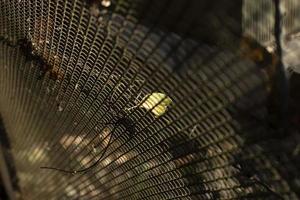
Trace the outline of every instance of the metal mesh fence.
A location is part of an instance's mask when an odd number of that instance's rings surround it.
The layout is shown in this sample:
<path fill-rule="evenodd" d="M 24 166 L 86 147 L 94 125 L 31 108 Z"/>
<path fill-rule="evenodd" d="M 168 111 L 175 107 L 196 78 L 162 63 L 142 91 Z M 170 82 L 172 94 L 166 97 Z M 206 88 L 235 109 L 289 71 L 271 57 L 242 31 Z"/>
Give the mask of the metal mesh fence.
<path fill-rule="evenodd" d="M 8 150 L 12 156 L 17 179 L 16 198 L 25 199 L 291 199 L 299 199 L 300 183 L 299 134 L 288 127 L 281 116 L 286 106 L 283 94 L 287 89 L 284 85 L 285 78 L 280 72 L 279 58 L 275 50 L 269 52 L 262 40 L 269 38 L 274 41 L 274 15 L 267 13 L 271 21 L 255 24 L 262 16 L 253 17 L 249 1 L 190 1 L 112 0 L 15 0 L 11 1 L 1 0 L 0 8 L 0 111 L 10 145 Z M 265 31 L 261 37 L 250 30 Z M 270 13 L 274 14 L 273 5 L 271 1 Z M 61 170 L 47 169 L 41 167 L 57 168 Z M 285 20 L 293 24 L 291 17 Z"/>

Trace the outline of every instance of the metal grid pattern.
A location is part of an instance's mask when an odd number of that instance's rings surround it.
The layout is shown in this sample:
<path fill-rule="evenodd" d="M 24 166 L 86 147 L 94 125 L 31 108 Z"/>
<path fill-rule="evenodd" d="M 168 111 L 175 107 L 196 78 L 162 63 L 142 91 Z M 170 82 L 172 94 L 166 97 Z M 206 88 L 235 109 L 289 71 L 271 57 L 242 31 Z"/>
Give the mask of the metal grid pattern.
<path fill-rule="evenodd" d="M 0 2 L 0 110 L 6 130 L 9 136 L 20 188 L 20 196 L 24 199 L 246 199 L 297 199 L 300 187 L 299 180 L 299 135 L 287 133 L 282 137 L 276 127 L 272 125 L 269 104 L 272 74 L 268 72 L 269 65 L 259 67 L 239 50 L 239 42 L 241 35 L 242 1 L 231 3 L 224 1 L 202 1 L 139 1 L 37 0 L 5 1 Z M 138 106 L 145 96 L 159 91 L 172 99 L 172 103 L 161 117 L 157 117 L 151 111 Z M 103 158 L 95 167 L 82 173 L 69 174 L 54 170 L 40 169 L 41 165 L 77 171 L 94 163 L 102 154 Z M 117 123 L 122 119 L 128 123 Z"/>

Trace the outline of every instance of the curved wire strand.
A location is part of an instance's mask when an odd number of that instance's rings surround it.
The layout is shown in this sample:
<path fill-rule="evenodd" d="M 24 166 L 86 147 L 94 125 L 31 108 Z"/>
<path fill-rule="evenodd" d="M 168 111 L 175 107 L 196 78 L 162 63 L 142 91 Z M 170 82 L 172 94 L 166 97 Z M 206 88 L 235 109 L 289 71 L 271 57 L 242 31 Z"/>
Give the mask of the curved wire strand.
<path fill-rule="evenodd" d="M 103 151 L 103 152 L 99 158 L 91 165 L 85 168 L 77 170 L 67 170 L 59 168 L 53 167 L 40 167 L 41 169 L 45 169 L 58 171 L 71 174 L 81 173 L 93 168 L 101 161 L 105 154 L 108 148 L 111 144 L 111 141 L 114 135 L 115 130 L 118 125 L 117 123 L 116 125 L 113 129 L 109 139 L 108 143 Z M 114 123 L 109 123 L 105 125 L 113 124 Z"/>

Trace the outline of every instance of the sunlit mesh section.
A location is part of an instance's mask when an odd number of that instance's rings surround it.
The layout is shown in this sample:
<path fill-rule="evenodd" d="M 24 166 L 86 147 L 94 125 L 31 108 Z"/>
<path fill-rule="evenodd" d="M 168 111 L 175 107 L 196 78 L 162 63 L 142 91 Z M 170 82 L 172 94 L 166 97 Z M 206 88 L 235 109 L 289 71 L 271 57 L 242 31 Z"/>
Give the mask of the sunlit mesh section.
<path fill-rule="evenodd" d="M 243 6 L 243 29 L 245 34 L 250 36 L 254 38 L 262 44 L 266 46 L 275 46 L 271 44 L 274 43 L 275 39 L 273 34 L 274 30 L 274 26 L 275 20 L 274 15 L 275 11 L 274 0 L 257 1 L 245 0 Z"/>
<path fill-rule="evenodd" d="M 76 0 L 23 1 L 0 1 L 0 110 L 4 125 L 10 141 L 21 195 L 25 199 L 297 199 L 300 191 L 299 166 L 299 135 L 287 131 L 282 133 L 275 121 L 277 112 L 272 106 L 273 99 L 278 99 L 278 87 L 274 87 L 277 55 L 269 53 L 261 46 L 254 45 L 256 37 L 244 39 L 245 2 L 213 1 L 169 1 L 165 0 L 155 1 L 107 1 Z M 70 172 L 45 169 L 39 167 L 52 167 Z M 265 26 L 268 35 L 274 29 Z"/>

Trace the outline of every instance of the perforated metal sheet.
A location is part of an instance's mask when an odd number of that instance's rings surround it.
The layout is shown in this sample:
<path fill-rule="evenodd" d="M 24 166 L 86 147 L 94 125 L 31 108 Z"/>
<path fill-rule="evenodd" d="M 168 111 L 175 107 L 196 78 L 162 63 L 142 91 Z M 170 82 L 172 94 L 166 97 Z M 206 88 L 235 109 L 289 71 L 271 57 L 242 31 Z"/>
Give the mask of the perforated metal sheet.
<path fill-rule="evenodd" d="M 299 135 L 282 131 L 273 119 L 277 112 L 269 104 L 273 97 L 273 84 L 272 61 L 259 66 L 247 56 L 249 52 L 241 52 L 240 45 L 242 34 L 242 1 L 231 3 L 227 1 L 83 1 L 32 1 L 4 1 L 0 2 L 0 110 L 6 131 L 9 137 L 20 189 L 20 198 L 27 199 L 248 199 L 297 199 L 300 191 L 299 164 Z M 158 117 L 152 111 L 139 106 L 146 96 L 159 91 L 173 100 L 164 113 Z M 78 171 L 93 164 L 101 155 L 105 155 L 94 168 L 87 171 L 70 174 L 58 171 L 39 168 L 43 166 Z"/>

